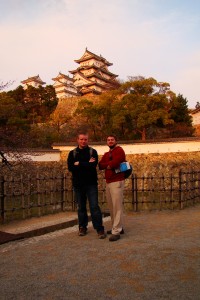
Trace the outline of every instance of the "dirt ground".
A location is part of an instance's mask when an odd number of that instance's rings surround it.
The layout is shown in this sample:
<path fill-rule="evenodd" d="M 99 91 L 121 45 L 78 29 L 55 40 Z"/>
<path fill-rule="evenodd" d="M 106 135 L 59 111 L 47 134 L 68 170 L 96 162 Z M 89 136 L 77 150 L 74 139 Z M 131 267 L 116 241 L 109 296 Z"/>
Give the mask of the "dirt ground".
<path fill-rule="evenodd" d="M 145 299 L 200 300 L 200 205 L 182 210 L 170 211 L 157 211 L 125 214 L 125 234 L 116 242 L 109 242 L 108 237 L 104 240 L 99 240 L 96 233 L 90 224 L 88 234 L 84 237 L 78 237 L 77 232 L 77 225 L 42 235 L 14 241 L 0 245 L 0 298 L 4 300 L 14 299 L 18 300 L 41 299 L 47 300 L 68 299 L 87 300 L 96 299 L 101 300 L 118 299 Z M 105 217 L 104 222 L 106 229 L 110 229 L 110 217 Z"/>

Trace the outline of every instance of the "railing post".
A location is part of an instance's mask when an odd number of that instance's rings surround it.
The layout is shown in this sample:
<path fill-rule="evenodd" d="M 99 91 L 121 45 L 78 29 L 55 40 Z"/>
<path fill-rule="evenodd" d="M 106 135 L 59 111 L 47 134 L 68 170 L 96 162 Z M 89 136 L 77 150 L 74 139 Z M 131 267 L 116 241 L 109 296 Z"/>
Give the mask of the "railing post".
<path fill-rule="evenodd" d="M 71 204 L 72 208 L 72 211 L 75 211 L 76 209 L 76 201 L 74 189 L 72 180 L 72 176 L 70 177 L 71 185 L 71 189 L 72 195 L 71 200 L 72 200 Z"/>
<path fill-rule="evenodd" d="M 131 178 L 131 186 L 132 198 L 132 202 L 133 210 L 135 210 L 134 204 L 135 206 L 135 200 L 134 195 L 135 197 L 134 192 L 134 177 L 132 173 Z"/>
<path fill-rule="evenodd" d="M 170 177 L 170 198 L 171 208 L 174 209 L 174 207 L 173 202 L 174 204 L 173 199 L 174 201 L 173 196 L 173 176 L 171 172 Z"/>
<path fill-rule="evenodd" d="M 135 185 L 133 185 L 134 201 L 134 211 L 137 212 L 138 210 L 138 191 L 137 180 L 137 176 L 135 173 L 133 176 L 133 184 Z"/>
<path fill-rule="evenodd" d="M 183 197 L 182 190 L 182 171 L 180 168 L 179 173 L 179 208 L 182 209 L 183 209 L 183 202 L 182 195 Z"/>
<path fill-rule="evenodd" d="M 37 199 L 38 213 L 39 218 L 41 215 L 41 205 L 40 190 L 40 179 L 39 174 L 38 172 L 36 176 L 37 190 Z"/>
<path fill-rule="evenodd" d="M 198 188 L 197 186 L 198 196 L 198 200 L 200 200 L 200 172 L 197 172 L 197 182 Z"/>
<path fill-rule="evenodd" d="M 20 177 L 21 191 L 22 196 L 21 194 L 22 203 L 22 209 L 23 219 L 25 219 L 25 194 L 24 187 L 23 176 L 21 173 Z"/>
<path fill-rule="evenodd" d="M 61 177 L 61 211 L 64 211 L 64 194 L 65 186 L 64 175 L 62 172 Z"/>
<path fill-rule="evenodd" d="M 1 215 L 2 223 L 4 223 L 5 217 L 5 209 L 4 202 L 5 198 L 4 183 L 5 181 L 4 176 L 1 176 L 0 179 L 0 189 L 1 195 L 0 193 L 1 203 Z"/>

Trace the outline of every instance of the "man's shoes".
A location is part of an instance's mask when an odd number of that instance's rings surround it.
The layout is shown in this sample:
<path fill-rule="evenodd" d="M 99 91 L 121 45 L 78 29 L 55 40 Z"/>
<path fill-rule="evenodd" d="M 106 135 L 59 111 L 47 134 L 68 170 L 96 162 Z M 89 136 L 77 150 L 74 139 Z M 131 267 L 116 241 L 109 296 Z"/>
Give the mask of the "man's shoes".
<path fill-rule="evenodd" d="M 98 233 L 98 238 L 101 239 L 105 239 L 106 237 L 106 232 L 105 234 L 104 230 L 100 231 Z"/>
<path fill-rule="evenodd" d="M 79 234 L 77 235 L 81 236 L 85 236 L 87 233 L 87 228 L 81 227 L 79 229 Z"/>
<path fill-rule="evenodd" d="M 116 241 L 120 239 L 120 235 L 118 234 L 119 235 L 114 235 L 112 234 L 109 239 L 109 241 L 113 242 L 111 241 Z"/>
<path fill-rule="evenodd" d="M 124 234 L 125 233 L 123 227 L 122 230 L 121 229 L 120 234 Z M 107 233 L 108 234 L 112 234 L 112 230 L 108 230 Z"/>

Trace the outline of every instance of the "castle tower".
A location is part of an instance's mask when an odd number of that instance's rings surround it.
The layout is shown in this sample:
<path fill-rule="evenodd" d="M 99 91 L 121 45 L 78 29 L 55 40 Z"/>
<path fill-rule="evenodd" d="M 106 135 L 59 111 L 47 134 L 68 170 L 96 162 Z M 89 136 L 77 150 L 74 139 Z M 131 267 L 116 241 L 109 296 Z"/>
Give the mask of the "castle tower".
<path fill-rule="evenodd" d="M 74 84 L 74 79 L 73 79 L 66 75 L 59 72 L 58 76 L 54 78 L 51 79 L 56 82 L 53 85 L 53 86 L 55 89 L 56 94 L 59 99 L 63 98 L 74 97 L 72 96 L 77 96 L 79 95 L 76 87 Z"/>
<path fill-rule="evenodd" d="M 26 89 L 29 87 L 27 86 L 32 86 L 36 88 L 38 88 L 41 84 L 41 86 L 45 84 L 46 84 L 46 83 L 42 81 L 39 75 L 32 77 L 27 77 L 29 78 L 20 82 L 23 84 L 24 84 L 24 89 Z"/>
<path fill-rule="evenodd" d="M 112 73 L 107 68 L 113 64 L 109 62 L 106 59 L 91 52 L 86 48 L 85 52 L 81 58 L 74 61 L 80 65 L 76 70 L 68 71 L 73 74 L 74 84 L 79 90 L 82 95 L 89 94 L 100 94 L 107 90 L 116 88 L 119 85 L 115 78 L 119 76 Z"/>

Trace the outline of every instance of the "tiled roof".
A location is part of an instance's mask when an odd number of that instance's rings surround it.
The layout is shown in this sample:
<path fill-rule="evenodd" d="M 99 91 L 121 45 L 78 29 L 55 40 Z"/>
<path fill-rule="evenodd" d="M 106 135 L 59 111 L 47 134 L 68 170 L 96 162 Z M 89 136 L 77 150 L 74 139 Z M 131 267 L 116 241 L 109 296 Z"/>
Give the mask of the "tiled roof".
<path fill-rule="evenodd" d="M 103 61 L 106 65 L 110 66 L 113 65 L 113 64 L 109 62 L 104 58 L 101 55 L 99 56 L 91 52 L 86 48 L 85 52 L 81 58 L 77 60 L 74 61 L 78 63 L 89 60 L 93 58 L 97 59 L 95 60 Z M 86 56 L 86 54 L 89 54 L 89 56 Z"/>
<path fill-rule="evenodd" d="M 58 76 L 54 78 L 52 78 L 52 80 L 57 81 L 59 81 L 60 78 L 64 78 L 73 82 L 74 81 L 72 77 L 71 79 L 68 75 L 62 74 L 64 73 L 59 72 Z"/>
<path fill-rule="evenodd" d="M 24 84 L 25 84 L 29 82 L 36 82 L 40 84 L 44 84 L 47 82 L 43 82 L 39 76 L 40 75 L 36 75 L 38 76 L 28 77 L 29 78 L 20 82 Z"/>

